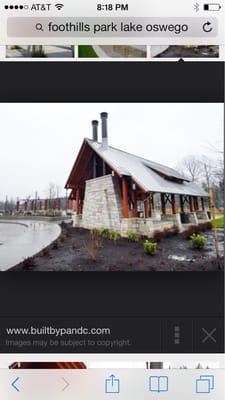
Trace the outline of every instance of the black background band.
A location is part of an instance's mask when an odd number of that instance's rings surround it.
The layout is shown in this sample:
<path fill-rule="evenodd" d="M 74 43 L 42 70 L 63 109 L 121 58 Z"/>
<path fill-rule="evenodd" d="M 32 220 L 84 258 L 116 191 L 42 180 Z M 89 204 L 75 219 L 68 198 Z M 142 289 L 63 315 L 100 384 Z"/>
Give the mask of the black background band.
<path fill-rule="evenodd" d="M 0 102 L 7 102 L 111 102 L 223 102 L 224 97 L 223 62 L 120 62 L 47 62 L 1 62 L 0 67 Z"/>

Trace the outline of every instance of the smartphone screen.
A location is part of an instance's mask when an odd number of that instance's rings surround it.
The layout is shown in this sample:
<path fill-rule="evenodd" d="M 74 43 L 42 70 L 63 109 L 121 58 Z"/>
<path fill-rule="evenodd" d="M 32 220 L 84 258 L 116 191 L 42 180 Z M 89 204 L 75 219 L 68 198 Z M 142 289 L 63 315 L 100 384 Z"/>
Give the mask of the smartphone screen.
<path fill-rule="evenodd" d="M 224 379 L 224 147 L 224 2 L 143 0 L 75 1 L 64 0 L 58 3 L 9 2 L 0 0 L 0 377 L 0 396 L 2 400 L 78 399 L 174 400 L 223 399 L 225 394 Z"/>

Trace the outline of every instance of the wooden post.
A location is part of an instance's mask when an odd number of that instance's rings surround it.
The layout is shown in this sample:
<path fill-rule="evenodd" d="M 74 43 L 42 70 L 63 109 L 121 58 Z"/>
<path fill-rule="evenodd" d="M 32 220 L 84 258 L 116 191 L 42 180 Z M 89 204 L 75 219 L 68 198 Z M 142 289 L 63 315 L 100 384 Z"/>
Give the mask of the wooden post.
<path fill-rule="evenodd" d="M 80 189 L 81 188 L 77 187 L 76 194 L 76 211 L 77 215 L 80 214 Z"/>
<path fill-rule="evenodd" d="M 145 218 L 147 218 L 151 217 L 151 205 L 149 195 L 146 194 L 146 197 L 144 201 L 144 210 Z"/>
<path fill-rule="evenodd" d="M 154 201 L 154 195 L 152 192 L 151 202 L 152 206 L 152 210 L 156 209 L 155 208 Z"/>
<path fill-rule="evenodd" d="M 148 215 L 150 219 L 152 216 L 152 199 L 151 196 L 148 200 L 148 204 L 149 208 Z"/>
<path fill-rule="evenodd" d="M 189 196 L 189 202 L 190 208 L 190 212 L 193 212 L 194 211 L 193 204 L 193 197 L 191 196 Z"/>
<path fill-rule="evenodd" d="M 73 201 L 74 200 L 70 199 L 69 198 L 67 208 L 73 210 Z"/>
<path fill-rule="evenodd" d="M 164 193 L 161 193 L 161 206 L 162 214 L 165 215 L 166 213 L 165 201 L 165 197 Z"/>
<path fill-rule="evenodd" d="M 57 210 L 60 210 L 61 208 L 61 202 L 59 198 L 57 198 L 56 202 L 56 206 Z"/>
<path fill-rule="evenodd" d="M 137 217 L 137 192 L 138 191 L 134 190 L 131 195 L 132 197 L 132 202 L 133 206 L 132 215 L 133 217 Z"/>
<path fill-rule="evenodd" d="M 174 214 L 176 214 L 176 205 L 175 194 L 171 194 L 171 198 L 172 212 Z"/>
<path fill-rule="evenodd" d="M 180 195 L 180 208 L 182 213 L 184 213 L 184 206 L 183 195 Z"/>
<path fill-rule="evenodd" d="M 129 216 L 128 199 L 128 191 L 127 182 L 125 176 L 123 176 L 122 179 L 122 200 L 123 216 L 124 218 L 128 218 Z"/>
<path fill-rule="evenodd" d="M 44 206 L 45 211 L 49 210 L 48 209 L 48 199 L 45 199 Z"/>
<path fill-rule="evenodd" d="M 204 197 L 201 197 L 201 203 L 203 212 L 205 210 Z"/>
<path fill-rule="evenodd" d="M 197 211 L 198 211 L 199 207 L 198 202 L 198 197 L 194 197 L 194 210 Z"/>

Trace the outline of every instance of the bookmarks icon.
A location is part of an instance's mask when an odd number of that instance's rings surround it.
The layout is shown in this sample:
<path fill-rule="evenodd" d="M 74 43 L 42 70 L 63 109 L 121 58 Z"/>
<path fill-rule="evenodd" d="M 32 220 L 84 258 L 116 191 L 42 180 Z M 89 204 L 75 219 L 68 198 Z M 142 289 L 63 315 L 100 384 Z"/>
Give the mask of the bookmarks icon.
<path fill-rule="evenodd" d="M 169 384 L 168 377 L 166 376 L 151 376 L 149 379 L 149 391 L 151 392 L 155 392 L 159 393 L 164 392 L 168 392 L 169 388 Z"/>

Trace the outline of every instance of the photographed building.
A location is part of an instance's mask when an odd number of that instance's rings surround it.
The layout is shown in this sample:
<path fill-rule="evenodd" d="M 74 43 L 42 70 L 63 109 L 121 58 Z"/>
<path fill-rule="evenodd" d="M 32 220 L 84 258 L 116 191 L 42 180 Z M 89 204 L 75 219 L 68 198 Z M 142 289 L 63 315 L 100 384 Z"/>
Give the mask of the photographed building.
<path fill-rule="evenodd" d="M 107 112 L 101 113 L 102 141 L 98 137 L 98 121 L 92 121 L 92 139 L 85 138 L 73 166 L 65 187 L 71 190 L 70 199 L 75 201 L 74 225 L 90 229 L 95 228 L 106 228 L 118 231 L 125 236 L 129 230 L 151 236 L 152 231 L 176 225 L 178 228 L 182 228 L 182 223 L 198 224 L 199 220 L 207 220 L 208 216 L 206 208 L 208 201 L 208 194 L 198 185 L 172 168 L 163 165 L 113 147 L 109 146 L 107 122 L 108 117 Z"/>
<path fill-rule="evenodd" d="M 38 198 L 18 199 L 15 206 L 14 214 L 19 215 L 34 215 L 47 216 L 50 212 L 50 214 L 54 213 L 56 215 L 61 214 L 66 211 L 67 212 L 74 207 L 73 201 L 64 197 L 59 197 L 55 198 L 43 198 L 45 199 Z"/>

